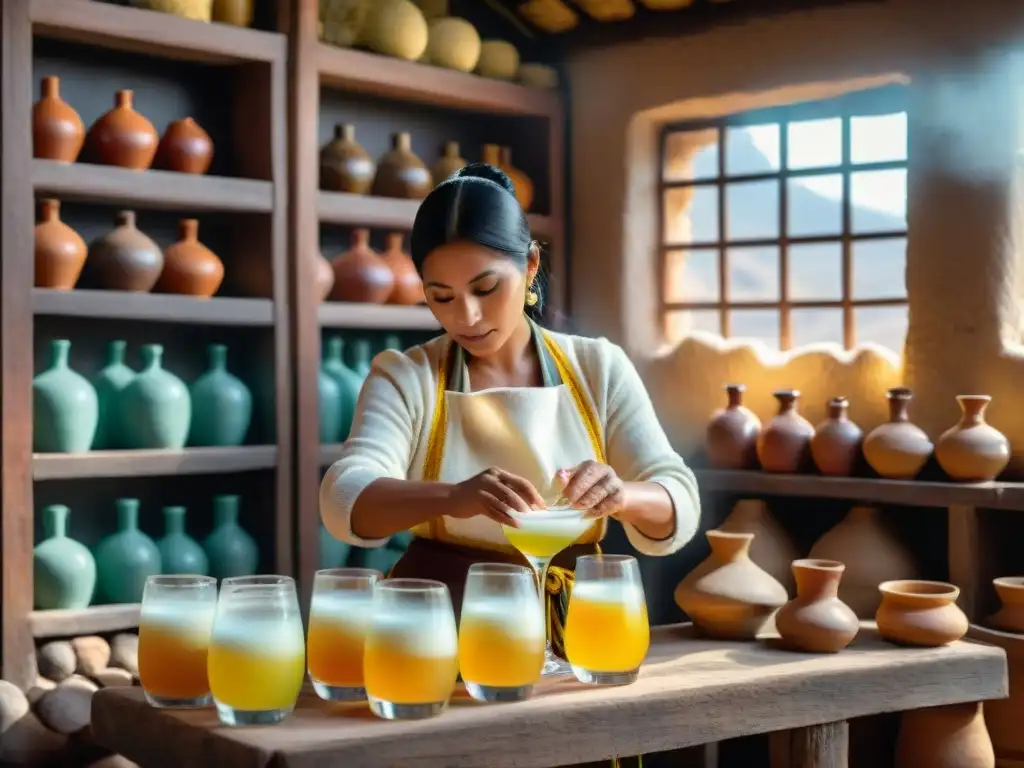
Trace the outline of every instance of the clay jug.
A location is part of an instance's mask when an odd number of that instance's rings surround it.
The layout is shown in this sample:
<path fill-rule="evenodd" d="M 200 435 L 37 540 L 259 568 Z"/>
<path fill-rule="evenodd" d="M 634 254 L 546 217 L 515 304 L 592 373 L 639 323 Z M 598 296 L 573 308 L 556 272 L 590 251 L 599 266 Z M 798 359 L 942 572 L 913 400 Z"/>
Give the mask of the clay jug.
<path fill-rule="evenodd" d="M 334 284 L 335 278 L 334 271 L 330 262 L 318 251 L 315 255 L 314 261 L 316 288 L 316 295 L 321 302 L 327 299 L 331 292 Z"/>
<path fill-rule="evenodd" d="M 381 256 L 391 270 L 394 278 L 394 287 L 388 298 L 388 304 L 413 305 L 425 302 L 423 283 L 410 256 L 402 250 L 403 235 L 399 232 L 388 233 L 386 240 L 386 249 Z"/>
<path fill-rule="evenodd" d="M 90 162 L 139 170 L 148 169 L 152 164 L 158 145 L 158 135 L 150 121 L 133 109 L 133 91 L 120 89 L 115 96 L 115 107 L 99 118 L 90 128 L 86 137 L 86 154 Z"/>
<path fill-rule="evenodd" d="M 501 147 L 499 168 L 508 175 L 515 189 L 515 195 L 523 211 L 528 212 L 532 205 L 534 197 L 534 185 L 527 175 L 512 164 L 510 147 Z"/>
<path fill-rule="evenodd" d="M 184 219 L 179 222 L 179 241 L 165 249 L 165 266 L 153 290 L 158 292 L 187 295 L 199 297 L 211 297 L 217 292 L 223 280 L 224 274 L 224 266 L 220 259 L 198 240 L 198 221 L 194 219 Z"/>
<path fill-rule="evenodd" d="M 355 126 L 351 124 L 337 124 L 334 129 L 334 138 L 321 149 L 319 158 L 320 176 L 320 188 L 324 190 L 360 194 L 368 193 L 373 183 L 376 170 L 375 162 L 355 138 Z"/>
<path fill-rule="evenodd" d="M 369 246 L 369 230 L 365 228 L 352 229 L 350 248 L 332 260 L 334 282 L 329 298 L 338 301 L 377 303 L 385 303 L 394 288 L 394 275 L 386 262 Z"/>
<path fill-rule="evenodd" d="M 842 561 L 846 567 L 839 589 L 839 598 L 854 610 L 860 620 L 873 618 L 880 602 L 878 586 L 882 581 L 911 580 L 918 576 L 916 564 L 910 552 L 896 537 L 886 525 L 878 508 L 860 506 L 852 509 L 840 523 L 825 533 L 812 547 L 808 558 Z"/>
<path fill-rule="evenodd" d="M 44 540 L 35 546 L 33 553 L 34 605 L 35 610 L 74 609 L 85 609 L 92 600 L 96 583 L 96 564 L 92 554 L 83 544 L 67 536 L 67 523 L 70 511 L 66 505 L 51 505 L 44 508 L 42 516 L 44 535 Z"/>
<path fill-rule="evenodd" d="M 33 157 L 67 163 L 75 162 L 83 146 L 85 135 L 84 124 L 76 111 L 61 98 L 59 77 L 49 76 L 41 80 L 41 97 L 33 106 L 32 121 L 33 143 Z"/>
<path fill-rule="evenodd" d="M 253 401 L 252 395 L 246 384 L 227 370 L 227 347 L 222 344 L 211 344 L 208 348 L 209 368 L 189 387 L 192 410 L 188 444 L 192 446 L 211 446 L 228 447 L 242 445 L 249 431 L 252 419 Z"/>
<path fill-rule="evenodd" d="M 115 449 L 125 447 L 120 420 L 120 402 L 123 392 L 136 376 L 136 372 L 125 364 L 126 340 L 113 340 L 108 345 L 107 364 L 99 372 L 93 381 L 98 396 L 99 412 L 98 426 L 93 446 L 95 450 Z"/>
<path fill-rule="evenodd" d="M 241 27 L 248 27 L 252 25 L 254 11 L 253 0 L 214 0 L 212 10 L 212 21 L 219 22 Z"/>
<path fill-rule="evenodd" d="M 883 478 L 894 479 L 914 479 L 930 457 L 934 447 L 923 430 L 909 422 L 908 407 L 913 395 L 908 387 L 895 387 L 887 391 L 890 415 L 889 422 L 878 426 L 868 434 L 863 443 L 863 453 L 869 465 Z"/>
<path fill-rule="evenodd" d="M 191 417 L 191 402 L 188 390 L 179 378 L 162 367 L 163 346 L 155 344 L 142 345 L 143 368 L 123 391 L 119 403 L 121 431 L 126 447 L 134 449 L 165 449 L 176 450 L 184 447 L 189 430 Z"/>
<path fill-rule="evenodd" d="M 993 585 L 1001 603 L 1001 608 L 986 620 L 987 625 L 1006 632 L 1024 634 L 1024 577 L 1001 577 L 993 580 Z"/>
<path fill-rule="evenodd" d="M 208 133 L 189 116 L 172 122 L 168 125 L 159 143 L 154 164 L 158 168 L 171 171 L 194 174 L 205 174 L 209 168 L 213 158 L 214 146 Z"/>
<path fill-rule="evenodd" d="M 118 532 L 104 538 L 94 549 L 97 571 L 98 595 L 101 601 L 108 603 L 140 603 L 146 580 L 151 576 L 161 574 L 162 566 L 160 551 L 152 539 L 140 530 L 138 525 L 139 511 L 139 499 L 123 498 L 115 502 Z"/>
<path fill-rule="evenodd" d="M 116 216 L 114 229 L 91 243 L 82 276 L 82 286 L 97 289 L 148 292 L 152 290 L 164 267 L 164 254 L 158 245 L 136 227 L 136 219 L 134 211 L 121 211 Z"/>
<path fill-rule="evenodd" d="M 879 633 L 885 639 L 900 645 L 924 647 L 936 647 L 949 644 L 962 638 L 968 630 L 968 621 L 964 613 L 955 603 L 961 591 L 955 585 L 942 582 L 918 580 L 883 581 L 878 588 L 882 598 L 875 617 Z"/>
<path fill-rule="evenodd" d="M 182 506 L 168 506 L 163 509 L 165 528 L 165 534 L 157 543 L 161 556 L 163 574 L 189 574 L 206 575 L 210 572 L 208 558 L 200 545 L 190 536 L 185 531 L 186 508 Z"/>
<path fill-rule="evenodd" d="M 766 503 L 759 499 L 742 499 L 735 504 L 730 514 L 718 527 L 719 531 L 749 533 L 755 536 L 750 548 L 750 558 L 785 587 L 789 595 L 795 594 L 795 583 L 791 566 L 792 562 L 800 556 L 798 549 L 790 536 L 771 514 Z"/>
<path fill-rule="evenodd" d="M 60 220 L 60 202 L 55 199 L 42 199 L 40 207 L 40 219 L 34 230 L 35 287 L 69 291 L 75 287 L 82 272 L 87 253 L 87 246 L 79 234 Z"/>
<path fill-rule="evenodd" d="M 1003 434 L 985 422 L 984 413 L 992 398 L 986 395 L 958 395 L 957 399 L 962 411 L 962 417 L 958 424 L 943 433 L 938 440 L 935 447 L 936 459 L 943 470 L 954 480 L 962 482 L 982 482 L 994 480 L 1006 467 L 1010 459 L 1010 443 Z"/>
<path fill-rule="evenodd" d="M 707 427 L 706 438 L 708 457 L 712 467 L 724 469 L 752 469 L 758 466 L 756 446 L 761 429 L 761 422 L 755 414 L 743 406 L 743 394 L 746 388 L 743 384 L 730 384 L 725 387 L 728 399 L 726 407 L 716 410 Z"/>
<path fill-rule="evenodd" d="M 797 596 L 777 611 L 775 625 L 782 639 L 782 646 L 792 650 L 811 653 L 837 653 L 851 643 L 859 629 L 859 621 L 856 615 L 838 596 L 838 589 L 845 566 L 837 561 L 828 560 L 802 559 L 791 563 L 796 583 Z"/>
<path fill-rule="evenodd" d="M 996 764 L 992 744 L 986 726 L 981 703 L 967 703 L 908 711 L 901 714 L 901 724 L 897 741 L 894 768 L 995 768 Z"/>
<path fill-rule="evenodd" d="M 696 569 L 677 586 L 674 595 L 677 605 L 688 615 L 695 626 L 706 635 L 717 639 L 752 640 L 761 631 L 777 609 L 787 602 L 788 596 L 784 587 L 750 559 L 749 552 L 753 534 L 713 530 L 705 532 L 711 548 L 712 565 Z"/>
<path fill-rule="evenodd" d="M 458 142 L 454 141 L 449 141 L 444 144 L 441 155 L 432 170 L 432 176 L 435 184 L 439 184 L 449 178 L 459 170 L 467 165 L 468 161 L 460 156 L 460 146 Z"/>
<path fill-rule="evenodd" d="M 797 473 L 806 466 L 809 455 L 809 445 L 814 433 L 812 425 L 797 412 L 797 403 L 800 393 L 796 390 L 778 390 L 774 394 L 779 406 L 778 413 L 761 432 L 757 440 L 757 455 L 764 471 L 779 473 Z"/>
<path fill-rule="evenodd" d="M 843 397 L 831 398 L 827 405 L 828 418 L 817 426 L 810 444 L 811 455 L 816 466 L 823 475 L 832 476 L 849 476 L 854 473 L 860 456 L 863 434 L 861 429 L 848 418 L 848 400 Z"/>
<path fill-rule="evenodd" d="M 379 159 L 372 188 L 372 194 L 379 196 L 409 199 L 423 199 L 434 185 L 431 174 L 424 164 L 411 150 L 411 138 L 409 133 L 401 132 L 392 135 L 392 149 Z"/>
<path fill-rule="evenodd" d="M 208 558 L 210 567 L 210 575 L 218 579 L 254 575 L 258 569 L 259 552 L 255 539 L 239 525 L 239 505 L 240 497 L 236 495 L 217 495 L 213 499 L 214 508 L 213 512 L 214 530 L 202 541 L 202 546 Z"/>
<path fill-rule="evenodd" d="M 50 342 L 50 365 L 48 369 L 35 376 L 32 382 L 32 397 L 33 419 L 32 427 L 33 451 L 43 453 L 77 453 L 91 450 L 98 424 L 99 410 L 97 394 L 91 383 L 69 367 L 70 340 L 58 339 Z"/>

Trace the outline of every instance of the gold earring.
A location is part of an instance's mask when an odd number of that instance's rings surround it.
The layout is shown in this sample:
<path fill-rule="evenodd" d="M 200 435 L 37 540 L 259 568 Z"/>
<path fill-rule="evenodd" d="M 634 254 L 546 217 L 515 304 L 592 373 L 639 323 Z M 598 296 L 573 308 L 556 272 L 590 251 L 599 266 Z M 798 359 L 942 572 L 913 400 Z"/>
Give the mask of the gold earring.
<path fill-rule="evenodd" d="M 532 291 L 528 291 L 525 302 L 527 306 L 531 307 L 536 305 L 539 301 L 539 297 L 537 293 L 531 290 Z"/>

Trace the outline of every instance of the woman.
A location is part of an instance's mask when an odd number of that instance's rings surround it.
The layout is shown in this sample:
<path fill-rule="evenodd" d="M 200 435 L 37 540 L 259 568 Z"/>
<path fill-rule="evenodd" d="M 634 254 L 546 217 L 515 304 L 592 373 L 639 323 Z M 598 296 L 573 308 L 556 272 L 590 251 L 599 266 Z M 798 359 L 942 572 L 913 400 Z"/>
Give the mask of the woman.
<path fill-rule="evenodd" d="M 524 312 L 539 307 L 537 277 L 541 258 L 507 175 L 492 166 L 474 163 L 435 188 L 419 207 L 411 237 L 411 255 L 423 279 L 427 304 L 446 334 L 404 352 L 385 351 L 378 355 L 361 392 L 350 436 L 321 484 L 320 503 L 324 525 L 334 537 L 361 547 L 380 547 L 395 533 L 411 529 L 416 536 L 391 575 L 437 579 L 448 584 L 458 612 L 467 570 L 475 561 L 526 562 L 507 542 L 499 524 L 516 525 L 510 512 L 542 508 L 561 497 L 594 518 L 594 525 L 554 562 L 571 566 L 579 554 L 594 551 L 612 517 L 622 522 L 632 546 L 647 555 L 670 555 L 692 538 L 698 526 L 699 506 L 695 477 L 669 445 L 640 377 L 623 351 L 606 340 L 556 334 L 538 327 Z M 557 595 L 566 582 L 566 571 L 551 569 L 547 589 Z M 553 646 L 559 651 L 558 622 L 553 620 Z"/>

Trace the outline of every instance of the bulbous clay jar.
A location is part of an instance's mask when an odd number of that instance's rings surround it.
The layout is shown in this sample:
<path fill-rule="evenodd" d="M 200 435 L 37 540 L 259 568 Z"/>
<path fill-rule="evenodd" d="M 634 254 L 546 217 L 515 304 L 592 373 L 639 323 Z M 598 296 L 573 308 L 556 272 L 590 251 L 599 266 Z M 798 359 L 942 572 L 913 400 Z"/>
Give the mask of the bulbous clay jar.
<path fill-rule="evenodd" d="M 715 411 L 707 427 L 706 440 L 709 461 L 712 467 L 724 469 L 752 469 L 758 467 L 757 450 L 757 439 L 761 431 L 761 423 L 757 416 L 743 405 L 743 394 L 746 388 L 741 384 L 728 384 L 725 388 L 728 400 L 725 407 Z"/>
<path fill-rule="evenodd" d="M 859 621 L 855 613 L 838 598 L 838 589 L 845 566 L 839 561 L 807 559 L 793 561 L 792 567 L 796 585 L 797 596 L 777 611 L 775 618 L 776 627 L 782 639 L 782 645 L 791 650 L 814 653 L 837 653 L 851 643 L 859 629 Z"/>
<path fill-rule="evenodd" d="M 432 175 L 421 160 L 411 151 L 411 137 L 409 133 L 401 132 L 392 135 L 392 149 L 379 159 L 372 188 L 372 194 L 379 196 L 409 199 L 423 199 L 433 187 Z"/>
<path fill-rule="evenodd" d="M 877 427 L 868 434 L 863 443 L 863 453 L 869 465 L 883 478 L 894 479 L 912 479 L 917 476 L 931 455 L 933 446 L 926 433 L 909 421 L 908 410 L 909 403 L 913 396 L 912 391 L 906 387 L 897 387 L 887 390 L 890 418 L 888 422 Z"/>
<path fill-rule="evenodd" d="M 41 84 L 41 98 L 34 104 L 32 115 L 33 145 L 33 157 L 68 163 L 74 162 L 78 157 L 84 143 L 85 133 L 84 125 L 78 113 L 61 98 L 59 77 L 49 76 L 43 78 Z"/>
<path fill-rule="evenodd" d="M 386 249 L 381 256 L 391 270 L 394 278 L 394 287 L 388 298 L 388 304 L 413 305 L 424 303 L 425 299 L 423 283 L 410 256 L 402 250 L 403 233 L 389 233 L 386 239 Z"/>
<path fill-rule="evenodd" d="M 968 621 L 964 613 L 956 604 L 960 591 L 955 585 L 941 582 L 917 580 L 883 582 L 879 587 L 882 598 L 875 618 L 880 635 L 894 644 L 923 647 L 936 647 L 946 645 L 962 638 L 968 630 Z"/>
<path fill-rule="evenodd" d="M 981 703 L 968 703 L 907 711 L 902 714 L 893 768 L 996 768 L 995 754 L 986 724 Z M 1017 761 L 1005 763 L 1005 768 L 1011 768 Z"/>
<path fill-rule="evenodd" d="M 224 278 L 224 266 L 220 259 L 198 240 L 198 221 L 194 219 L 184 219 L 179 222 L 179 240 L 165 250 L 165 267 L 155 287 L 156 292 L 203 297 L 211 297 L 217 292 Z"/>
<path fill-rule="evenodd" d="M 432 176 L 435 184 L 439 184 L 468 164 L 467 160 L 460 156 L 460 146 L 458 142 L 454 141 L 449 141 L 445 143 L 440 156 L 432 170 Z"/>
<path fill-rule="evenodd" d="M 935 450 L 936 459 L 943 470 L 954 480 L 962 482 L 982 482 L 994 480 L 1006 467 L 1010 460 L 1010 443 L 1003 434 L 985 422 L 984 413 L 992 398 L 988 395 L 961 395 L 956 398 L 963 412 L 960 422 L 942 434 L 936 443 Z"/>
<path fill-rule="evenodd" d="M 86 137 L 86 154 L 90 162 L 139 170 L 149 169 L 152 164 L 158 145 L 158 135 L 150 121 L 133 109 L 133 91 L 121 90 L 115 94 L 115 107 L 99 118 L 90 128 Z"/>
<path fill-rule="evenodd" d="M 701 564 L 678 585 L 674 593 L 675 601 L 701 632 L 712 638 L 738 640 L 753 640 L 769 621 L 777 609 L 787 602 L 788 594 L 781 584 L 752 561 L 748 555 L 754 534 L 712 530 L 705 532 L 711 548 L 711 565 Z"/>
<path fill-rule="evenodd" d="M 515 195 L 523 211 L 528 212 L 533 204 L 535 189 L 532 181 L 524 172 L 512 164 L 510 147 L 501 147 L 499 168 L 506 173 L 512 182 L 515 191 Z"/>
<path fill-rule="evenodd" d="M 372 303 L 384 303 L 389 297 L 394 287 L 394 276 L 388 264 L 369 246 L 369 229 L 357 228 L 352 231 L 350 248 L 333 259 L 331 263 L 334 274 L 334 282 L 330 295 L 331 299 L 337 301 Z"/>
<path fill-rule="evenodd" d="M 74 288 L 82 272 L 87 253 L 87 246 L 79 234 L 60 219 L 60 202 L 55 199 L 43 199 L 40 206 L 40 219 L 34 230 L 35 287 L 62 290 L 70 290 Z"/>
<path fill-rule="evenodd" d="M 351 124 L 337 124 L 334 129 L 334 138 L 320 150 L 319 160 L 320 188 L 324 190 L 360 194 L 365 194 L 369 192 L 373 183 L 377 165 L 363 147 L 356 141 L 355 126 Z"/>
<path fill-rule="evenodd" d="M 206 174 L 213 159 L 214 145 L 207 132 L 190 117 L 169 123 L 160 141 L 154 163 L 155 167 L 165 170 L 193 174 Z"/>
<path fill-rule="evenodd" d="M 988 626 L 1007 632 L 1024 634 L 1024 577 L 1001 577 L 993 580 L 993 585 L 1001 603 L 1001 608 L 985 621 Z"/>
<path fill-rule="evenodd" d="M 795 583 L 791 566 L 792 562 L 799 558 L 800 554 L 792 538 L 771 514 L 766 503 L 760 499 L 741 499 L 734 506 L 730 514 L 718 527 L 719 531 L 749 533 L 754 535 L 749 554 L 754 563 L 766 571 L 786 588 L 788 596 L 795 594 Z"/>
<path fill-rule="evenodd" d="M 121 211 L 116 216 L 114 229 L 90 244 L 82 278 L 83 285 L 92 288 L 138 292 L 148 292 L 152 290 L 164 267 L 164 255 L 159 246 L 136 227 L 136 219 L 134 211 Z"/>
<path fill-rule="evenodd" d="M 317 295 L 321 302 L 327 299 L 332 290 L 335 278 L 334 272 L 330 262 L 318 251 L 315 258 L 315 276 Z"/>
<path fill-rule="evenodd" d="M 797 403 L 800 393 L 796 390 L 780 390 L 773 393 L 779 405 L 778 413 L 761 432 L 757 441 L 757 455 L 764 471 L 778 473 L 796 473 L 805 468 L 809 457 L 809 449 L 810 441 L 814 434 L 814 427 L 797 412 Z"/>
<path fill-rule="evenodd" d="M 848 418 L 848 400 L 843 397 L 831 398 L 828 404 L 828 418 L 816 427 L 810 445 L 811 455 L 816 466 L 823 475 L 832 476 L 849 476 L 853 474 L 860 456 L 863 431 Z"/>

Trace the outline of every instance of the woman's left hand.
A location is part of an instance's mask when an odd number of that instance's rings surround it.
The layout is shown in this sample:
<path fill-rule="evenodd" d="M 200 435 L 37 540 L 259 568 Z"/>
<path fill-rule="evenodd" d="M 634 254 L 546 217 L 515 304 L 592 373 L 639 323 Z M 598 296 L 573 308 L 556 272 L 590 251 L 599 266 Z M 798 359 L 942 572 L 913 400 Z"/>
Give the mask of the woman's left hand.
<path fill-rule="evenodd" d="M 574 508 L 587 510 L 586 517 L 593 518 L 616 515 L 624 509 L 626 500 L 625 484 L 610 466 L 591 460 L 587 460 L 573 468 L 558 470 L 557 475 L 564 485 L 563 497 L 568 504 Z"/>

